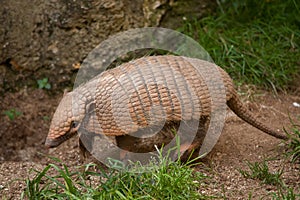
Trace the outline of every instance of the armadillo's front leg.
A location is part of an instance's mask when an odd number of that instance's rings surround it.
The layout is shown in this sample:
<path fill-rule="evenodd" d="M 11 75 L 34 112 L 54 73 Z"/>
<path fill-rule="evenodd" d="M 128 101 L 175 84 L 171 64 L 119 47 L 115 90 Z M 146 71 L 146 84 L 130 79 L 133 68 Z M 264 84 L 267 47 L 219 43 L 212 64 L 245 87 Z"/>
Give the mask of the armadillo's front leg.
<path fill-rule="evenodd" d="M 78 144 L 79 145 L 80 155 L 80 161 L 83 162 L 84 162 L 86 158 L 90 156 L 90 154 L 82 142 L 80 138 Z"/>

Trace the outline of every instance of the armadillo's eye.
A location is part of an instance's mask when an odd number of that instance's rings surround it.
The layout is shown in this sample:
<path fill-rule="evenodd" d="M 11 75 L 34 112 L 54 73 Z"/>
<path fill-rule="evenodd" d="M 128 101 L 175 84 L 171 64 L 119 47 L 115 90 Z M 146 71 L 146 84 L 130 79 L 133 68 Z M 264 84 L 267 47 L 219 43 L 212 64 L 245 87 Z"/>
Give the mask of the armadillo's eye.
<path fill-rule="evenodd" d="M 71 128 L 77 128 L 77 127 L 79 123 L 75 121 L 72 121 L 71 124 Z"/>

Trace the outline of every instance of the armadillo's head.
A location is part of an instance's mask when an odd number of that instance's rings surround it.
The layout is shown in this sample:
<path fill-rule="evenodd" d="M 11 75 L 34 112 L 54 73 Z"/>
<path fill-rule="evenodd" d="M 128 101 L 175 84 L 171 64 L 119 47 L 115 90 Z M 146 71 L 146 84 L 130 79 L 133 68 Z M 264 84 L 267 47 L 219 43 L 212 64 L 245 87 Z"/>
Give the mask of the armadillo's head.
<path fill-rule="evenodd" d="M 45 145 L 48 147 L 56 147 L 76 134 L 78 129 L 80 126 L 81 121 L 84 116 L 85 112 L 85 104 L 83 101 L 79 101 L 75 99 L 76 97 L 73 92 L 72 92 L 65 94 L 56 110 L 52 119 L 50 127 L 47 138 L 46 139 Z"/>

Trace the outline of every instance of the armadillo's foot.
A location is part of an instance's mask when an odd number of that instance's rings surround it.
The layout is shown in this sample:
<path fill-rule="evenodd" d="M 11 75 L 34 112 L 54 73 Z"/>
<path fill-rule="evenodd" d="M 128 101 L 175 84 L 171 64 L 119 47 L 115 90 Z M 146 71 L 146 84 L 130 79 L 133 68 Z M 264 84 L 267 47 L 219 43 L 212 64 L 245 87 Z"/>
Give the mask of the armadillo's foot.
<path fill-rule="evenodd" d="M 200 149 L 200 144 L 196 143 L 191 144 L 187 143 L 183 144 L 180 146 L 180 151 L 179 149 L 180 156 L 178 156 L 177 152 L 174 154 L 173 159 L 176 160 L 181 159 L 179 160 L 183 163 L 189 162 L 188 161 L 192 160 L 197 157 L 198 157 L 198 153 Z"/>
<path fill-rule="evenodd" d="M 89 152 L 83 144 L 81 140 L 79 138 L 79 146 L 80 154 L 79 161 L 81 164 L 88 163 L 94 163 L 100 166 L 104 165 L 94 157 L 95 156 L 90 153 L 92 152 Z"/>
<path fill-rule="evenodd" d="M 128 159 L 128 151 L 126 150 L 121 150 L 120 153 L 120 160 L 123 161 L 126 159 Z"/>
<path fill-rule="evenodd" d="M 172 157 L 174 161 L 175 160 L 177 161 L 179 159 L 181 160 L 182 155 L 189 149 L 190 145 L 191 144 L 185 143 L 181 145 L 179 151 L 177 149 L 176 151 Z M 179 156 L 178 154 L 179 152 Z"/>
<path fill-rule="evenodd" d="M 80 139 L 79 140 L 79 144 L 78 142 L 80 153 L 80 161 L 83 163 L 86 159 L 87 158 L 90 156 L 89 152 L 87 150 Z"/>

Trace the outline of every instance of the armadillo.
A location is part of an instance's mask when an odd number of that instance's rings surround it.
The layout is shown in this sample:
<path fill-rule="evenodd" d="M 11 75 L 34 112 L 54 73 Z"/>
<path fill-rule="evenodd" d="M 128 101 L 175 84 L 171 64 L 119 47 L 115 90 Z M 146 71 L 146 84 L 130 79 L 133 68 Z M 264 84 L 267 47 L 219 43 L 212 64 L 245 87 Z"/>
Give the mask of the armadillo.
<path fill-rule="evenodd" d="M 206 72 L 209 77 L 221 77 L 225 87 L 225 101 L 228 107 L 238 116 L 249 124 L 270 135 L 282 139 L 287 139 L 286 136 L 270 128 L 256 118 L 241 102 L 234 87 L 233 81 L 227 73 L 221 68 L 212 63 L 198 59 L 179 56 L 166 55 L 162 56 L 155 56 L 143 57 L 123 64 L 113 69 L 108 70 L 98 75 L 91 80 L 65 95 L 61 101 L 53 116 L 48 135 L 45 144 L 49 147 L 56 147 L 77 133 L 80 128 L 89 124 L 98 123 L 100 128 L 93 128 L 93 125 L 86 129 L 95 134 L 100 134 L 116 138 L 117 143 L 121 148 L 136 152 L 146 152 L 153 148 L 153 144 L 162 144 L 170 141 L 170 129 L 179 125 L 181 121 L 191 122 L 196 121 L 199 129 L 192 144 L 188 147 L 188 150 L 196 150 L 200 147 L 207 130 L 208 123 L 213 110 L 211 93 L 206 83 L 195 67 L 190 61 L 197 64 L 201 69 L 201 66 L 216 67 L 219 74 L 215 76 L 208 71 Z M 136 136 L 142 134 L 147 134 L 156 127 L 163 127 L 155 137 L 145 138 Z M 84 119 L 91 110 L 97 114 L 87 123 L 83 123 Z M 215 87 L 213 92 L 218 93 L 218 87 Z M 94 91 L 89 90 L 94 86 Z"/>

